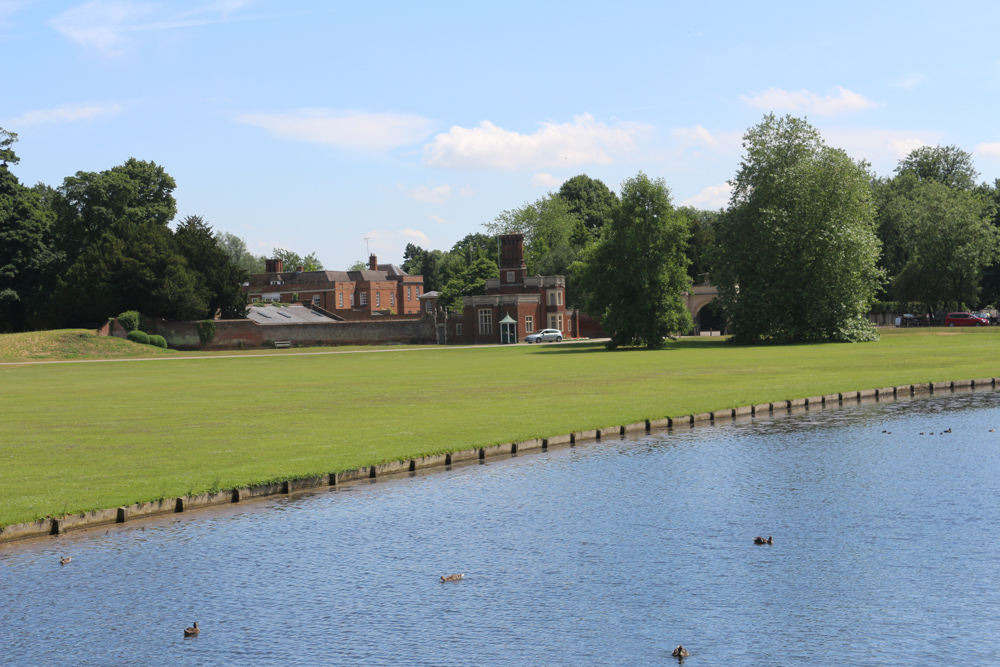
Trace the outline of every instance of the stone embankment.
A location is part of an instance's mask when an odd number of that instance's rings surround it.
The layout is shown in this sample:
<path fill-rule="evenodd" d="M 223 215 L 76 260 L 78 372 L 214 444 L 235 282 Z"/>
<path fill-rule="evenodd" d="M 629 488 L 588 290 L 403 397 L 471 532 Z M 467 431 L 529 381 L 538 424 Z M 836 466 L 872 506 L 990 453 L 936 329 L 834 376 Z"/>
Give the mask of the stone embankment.
<path fill-rule="evenodd" d="M 517 442 L 507 443 L 416 458 L 387 462 L 355 469 L 273 483 L 172 498 L 167 498 L 120 507 L 39 520 L 0 527 L 0 544 L 17 540 L 58 535 L 71 531 L 107 524 L 125 523 L 148 517 L 173 513 L 181 513 L 200 508 L 243 502 L 251 500 L 340 485 L 392 475 L 400 475 L 467 462 L 510 456 L 534 450 L 545 450 L 550 447 L 572 445 L 589 440 L 601 441 L 633 434 L 706 423 L 717 423 L 802 409 L 857 403 L 867 400 L 892 400 L 924 393 L 938 393 L 1000 387 L 1000 377 L 981 379 L 912 384 L 802 398 L 633 423 Z"/>

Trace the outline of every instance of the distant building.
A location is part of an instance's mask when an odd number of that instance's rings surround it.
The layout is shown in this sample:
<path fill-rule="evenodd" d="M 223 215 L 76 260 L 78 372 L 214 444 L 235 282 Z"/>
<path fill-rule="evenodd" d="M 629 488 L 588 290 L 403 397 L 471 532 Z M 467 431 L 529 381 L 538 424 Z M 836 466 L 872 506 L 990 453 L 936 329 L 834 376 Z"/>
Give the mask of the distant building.
<path fill-rule="evenodd" d="M 486 295 L 464 297 L 461 322 L 449 321 L 448 339 L 456 342 L 473 343 L 498 343 L 519 342 L 528 334 L 547 328 L 562 330 L 568 338 L 570 325 L 566 315 L 565 280 L 564 276 L 528 276 L 524 260 L 523 235 L 519 234 L 500 235 L 500 278 L 486 281 Z"/>
<path fill-rule="evenodd" d="M 376 314 L 420 315 L 423 290 L 423 276 L 411 276 L 394 264 L 378 264 L 376 256 L 370 255 L 368 269 L 360 271 L 303 271 L 302 266 L 290 271 L 284 270 L 282 259 L 266 259 L 266 272 L 251 275 L 246 291 L 250 302 L 305 302 L 349 320 Z"/>

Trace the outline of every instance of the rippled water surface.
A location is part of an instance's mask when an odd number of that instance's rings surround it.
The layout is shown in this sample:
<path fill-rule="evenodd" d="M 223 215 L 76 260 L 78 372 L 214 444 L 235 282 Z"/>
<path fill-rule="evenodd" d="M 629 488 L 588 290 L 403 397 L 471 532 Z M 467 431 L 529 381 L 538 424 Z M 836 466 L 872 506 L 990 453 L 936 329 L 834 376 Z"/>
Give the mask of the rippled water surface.
<path fill-rule="evenodd" d="M 0 665 L 654 665 L 675 663 L 669 652 L 681 642 L 693 653 L 684 665 L 1000 665 L 1000 492 L 1000 422 L 1000 394 L 976 392 L 792 414 L 556 450 L 437 473 L 130 525 L 0 548 Z M 196 619 L 204 630 L 197 639 L 183 640 L 181 630 Z M 464 571 L 462 582 L 441 585 L 439 575 Z M 757 534 L 774 536 L 774 546 L 753 546 Z M 59 566 L 59 554 L 72 555 L 71 565 Z"/>

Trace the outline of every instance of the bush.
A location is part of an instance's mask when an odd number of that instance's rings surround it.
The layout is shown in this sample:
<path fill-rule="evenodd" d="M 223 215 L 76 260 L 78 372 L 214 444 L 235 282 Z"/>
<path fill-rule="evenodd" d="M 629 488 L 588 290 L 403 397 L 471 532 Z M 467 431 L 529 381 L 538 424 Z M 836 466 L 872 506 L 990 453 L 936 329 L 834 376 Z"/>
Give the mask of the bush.
<path fill-rule="evenodd" d="M 126 311 L 120 314 L 117 319 L 126 332 L 132 332 L 137 330 L 140 328 L 141 316 L 138 311 L 130 310 L 132 311 Z"/>
<path fill-rule="evenodd" d="M 216 332 L 216 328 L 213 320 L 204 320 L 198 323 L 198 333 L 199 339 L 202 345 L 205 346 L 211 343 L 214 339 Z"/>
<path fill-rule="evenodd" d="M 149 338 L 149 344 L 163 349 L 167 349 L 167 343 L 164 337 L 159 335 L 150 335 Z"/>
<path fill-rule="evenodd" d="M 149 335 L 144 332 L 137 330 L 133 330 L 128 333 L 127 339 L 133 342 L 146 345 L 150 344 L 150 339 Z"/>

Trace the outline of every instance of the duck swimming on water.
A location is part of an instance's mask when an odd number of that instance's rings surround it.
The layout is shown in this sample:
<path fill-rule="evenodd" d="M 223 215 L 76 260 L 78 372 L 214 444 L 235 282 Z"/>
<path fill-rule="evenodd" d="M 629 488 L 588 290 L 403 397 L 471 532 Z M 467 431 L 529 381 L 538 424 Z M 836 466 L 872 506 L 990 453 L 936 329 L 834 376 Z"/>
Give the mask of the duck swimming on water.
<path fill-rule="evenodd" d="M 754 537 L 753 543 L 757 545 L 769 544 L 773 544 L 773 538 L 774 537 L 770 536 L 766 539 L 760 536 Z"/>
<path fill-rule="evenodd" d="M 200 629 L 197 622 L 194 622 L 192 627 L 184 628 L 184 637 L 190 637 L 199 635 Z"/>
<path fill-rule="evenodd" d="M 673 650 L 672 655 L 673 657 L 680 658 L 688 657 L 690 654 L 681 644 Z"/>
<path fill-rule="evenodd" d="M 60 563 L 61 565 L 65 565 L 70 563 L 72 559 L 71 557 L 67 557 L 63 556 L 65 557 L 60 557 Z"/>
<path fill-rule="evenodd" d="M 453 574 L 451 575 L 443 576 L 442 575 L 440 579 L 441 583 L 456 581 L 462 580 L 464 578 L 464 574 Z"/>

